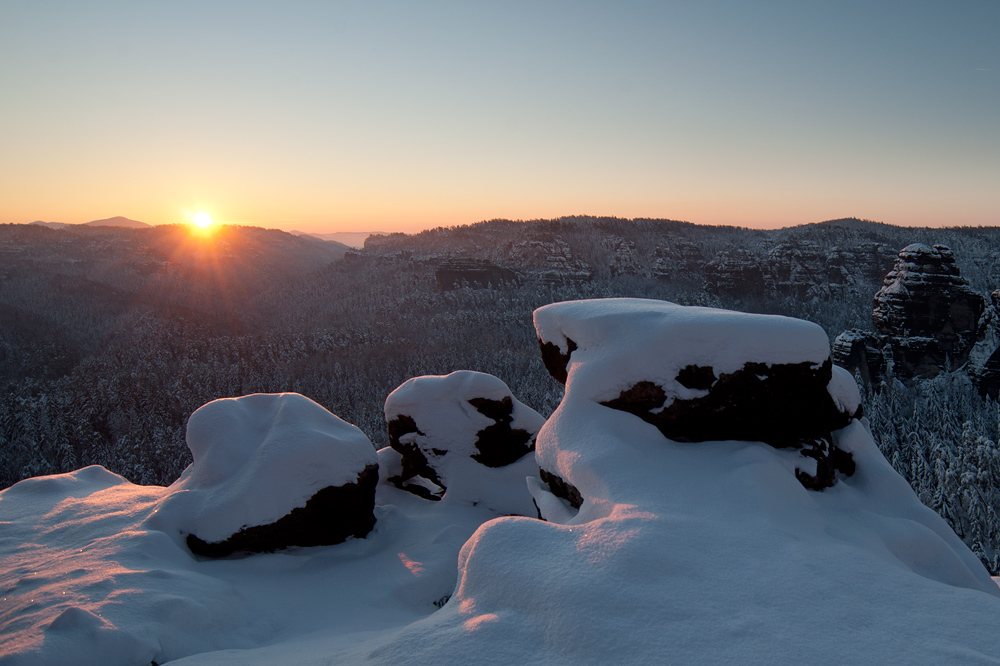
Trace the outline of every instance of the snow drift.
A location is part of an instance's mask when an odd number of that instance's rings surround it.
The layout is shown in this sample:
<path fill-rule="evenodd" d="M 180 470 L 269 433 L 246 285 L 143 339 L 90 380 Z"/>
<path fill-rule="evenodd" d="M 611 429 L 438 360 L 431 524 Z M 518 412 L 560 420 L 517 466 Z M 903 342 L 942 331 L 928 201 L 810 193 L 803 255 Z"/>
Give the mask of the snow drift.
<path fill-rule="evenodd" d="M 536 325 L 547 364 L 566 385 L 562 403 L 536 434 L 537 475 L 513 484 L 496 480 L 489 491 L 533 499 L 542 517 L 501 516 L 479 499 L 444 460 L 471 460 L 483 429 L 533 429 L 511 398 L 510 412 L 469 398 L 505 402 L 499 383 L 470 374 L 415 380 L 386 403 L 387 421 L 408 416 L 416 429 L 396 432 L 404 451 L 427 450 L 444 497 L 434 502 L 386 480 L 403 474 L 403 451 L 382 449 L 372 532 L 334 545 L 215 560 L 194 557 L 168 518 L 179 514 L 181 485 L 198 476 L 193 471 L 169 488 L 140 488 L 100 468 L 28 480 L 0 493 L 1 662 L 12 664 L 134 664 L 175 660 L 179 664 L 311 664 L 848 663 L 1000 663 L 1000 591 L 979 562 L 937 515 L 925 508 L 879 453 L 858 411 L 857 391 L 849 377 L 830 368 L 828 342 L 814 326 L 792 320 L 625 299 L 555 304 L 536 311 Z M 348 446 L 337 469 L 354 474 L 369 461 Z M 691 404 L 666 428 L 658 415 L 686 402 Z M 826 457 L 831 484 L 809 484 Z M 731 387 L 756 386 L 749 410 Z M 300 481 L 278 475 L 298 490 L 279 494 L 285 500 L 304 497 Z M 248 520 L 222 511 L 225 531 Z M 701 438 L 699 432 L 749 433 L 724 439 Z M 275 411 L 261 410 L 259 428 L 275 422 Z M 798 377 L 810 385 L 797 393 L 785 384 Z M 685 436 L 674 439 L 663 433 L 680 422 Z M 614 402 L 624 393 L 644 399 L 629 405 Z M 821 423 L 797 418 L 806 409 Z M 432 450 L 451 440 L 446 456 Z"/>

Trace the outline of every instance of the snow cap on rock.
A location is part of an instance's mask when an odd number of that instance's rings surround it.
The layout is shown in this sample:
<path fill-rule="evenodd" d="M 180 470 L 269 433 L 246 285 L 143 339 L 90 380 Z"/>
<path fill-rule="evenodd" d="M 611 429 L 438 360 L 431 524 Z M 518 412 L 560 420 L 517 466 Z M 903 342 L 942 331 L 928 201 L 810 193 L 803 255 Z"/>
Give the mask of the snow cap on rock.
<path fill-rule="evenodd" d="M 503 381 L 491 375 L 470 371 L 459 371 L 443 376 L 425 376 L 409 379 L 386 398 L 385 411 L 391 447 L 400 455 L 401 475 L 388 479 L 398 486 L 427 498 L 484 502 L 502 513 L 534 513 L 524 483 L 525 476 L 537 474 L 532 455 L 535 436 L 545 419 L 516 399 Z M 500 492 L 508 484 L 514 485 Z"/>
<path fill-rule="evenodd" d="M 258 394 L 212 401 L 194 412 L 188 422 L 187 439 L 194 461 L 171 487 L 174 492 L 161 509 L 161 521 L 172 515 L 179 531 L 209 542 L 219 542 L 244 529 L 268 525 L 303 507 L 319 491 L 356 484 L 365 473 L 377 475 L 377 455 L 368 438 L 356 427 L 340 419 L 312 400 L 295 393 Z"/>

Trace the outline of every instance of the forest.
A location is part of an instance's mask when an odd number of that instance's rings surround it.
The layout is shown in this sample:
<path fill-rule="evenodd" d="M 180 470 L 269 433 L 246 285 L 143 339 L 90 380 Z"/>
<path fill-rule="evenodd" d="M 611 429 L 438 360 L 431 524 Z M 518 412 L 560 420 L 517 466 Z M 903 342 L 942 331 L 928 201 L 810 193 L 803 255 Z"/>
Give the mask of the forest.
<path fill-rule="evenodd" d="M 363 430 L 377 448 L 388 444 L 382 407 L 388 393 L 411 377 L 469 369 L 499 376 L 520 400 L 546 416 L 558 405 L 563 389 L 543 368 L 532 323 L 534 308 L 561 300 L 629 296 L 798 317 L 819 323 L 832 339 L 847 328 L 871 329 L 872 300 L 900 249 L 913 242 L 949 245 L 964 278 L 984 297 L 1000 286 L 1000 230 L 988 228 L 901 228 L 853 218 L 772 231 L 700 226 L 667 220 L 575 217 L 524 222 L 497 220 L 472 225 L 370 237 L 361 251 L 309 237 L 249 227 L 224 227 L 211 238 L 195 238 L 181 225 L 136 229 L 0 224 L 0 489 L 28 477 L 100 464 L 138 484 L 171 484 L 191 461 L 184 437 L 187 417 L 212 399 L 262 392 L 300 392 Z M 961 366 L 927 380 L 887 379 L 862 387 L 864 410 L 881 450 L 926 504 L 942 515 L 996 576 L 1000 571 L 1000 405 L 980 393 Z"/>

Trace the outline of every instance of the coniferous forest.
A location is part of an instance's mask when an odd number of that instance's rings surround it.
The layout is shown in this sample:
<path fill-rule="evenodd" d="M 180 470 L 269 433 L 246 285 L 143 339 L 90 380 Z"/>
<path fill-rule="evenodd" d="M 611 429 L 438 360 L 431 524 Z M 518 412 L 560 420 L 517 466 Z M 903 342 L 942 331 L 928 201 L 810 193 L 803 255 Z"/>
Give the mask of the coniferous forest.
<path fill-rule="evenodd" d="M 388 444 L 382 406 L 388 393 L 410 377 L 469 369 L 496 375 L 525 403 L 546 416 L 559 404 L 562 388 L 542 366 L 532 323 L 533 309 L 560 300 L 629 296 L 798 317 L 819 323 L 833 339 L 848 329 L 872 330 L 872 302 L 900 249 L 914 242 L 949 246 L 962 277 L 985 298 L 1000 286 L 1000 230 L 988 228 L 900 228 L 852 218 L 774 231 L 698 226 L 676 221 L 577 217 L 525 222 L 499 220 L 408 235 L 372 236 L 360 251 L 313 238 L 248 227 L 226 227 L 204 239 L 177 225 L 138 229 L 0 224 L 0 489 L 28 477 L 100 464 L 138 484 L 170 484 L 191 461 L 184 437 L 188 415 L 209 400 L 258 392 L 300 392 L 363 430 L 378 448 Z M 927 505 L 942 515 L 996 576 L 1000 570 L 1000 405 L 957 363 L 928 379 L 885 376 L 862 384 L 864 410 L 881 450 Z"/>

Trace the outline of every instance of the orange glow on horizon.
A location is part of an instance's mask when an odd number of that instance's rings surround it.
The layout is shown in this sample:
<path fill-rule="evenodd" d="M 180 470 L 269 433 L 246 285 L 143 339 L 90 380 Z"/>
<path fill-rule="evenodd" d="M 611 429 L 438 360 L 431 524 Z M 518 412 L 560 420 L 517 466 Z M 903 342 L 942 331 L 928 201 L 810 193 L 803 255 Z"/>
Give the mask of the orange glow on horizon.
<path fill-rule="evenodd" d="M 207 238 L 213 235 L 217 230 L 219 226 L 206 211 L 199 211 L 192 216 L 190 220 L 190 225 L 192 234 L 201 238 Z"/>

